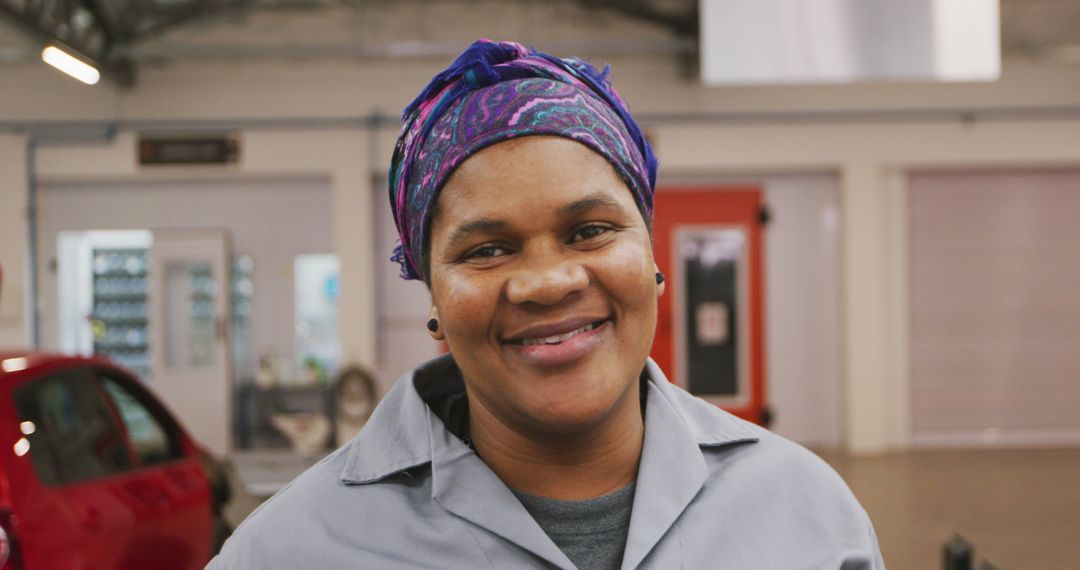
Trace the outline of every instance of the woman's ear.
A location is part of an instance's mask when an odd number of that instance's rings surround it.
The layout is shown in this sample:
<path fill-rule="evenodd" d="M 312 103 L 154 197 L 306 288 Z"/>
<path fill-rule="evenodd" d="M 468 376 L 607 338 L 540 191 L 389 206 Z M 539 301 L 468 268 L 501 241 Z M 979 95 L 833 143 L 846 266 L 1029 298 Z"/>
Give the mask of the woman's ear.
<path fill-rule="evenodd" d="M 432 304 L 429 314 L 429 319 L 427 326 L 430 336 L 437 341 L 445 341 L 445 336 L 443 328 L 438 316 L 438 311 L 434 304 Z"/>
<path fill-rule="evenodd" d="M 654 262 L 654 268 L 657 278 L 657 290 L 656 288 L 658 298 L 663 295 L 666 288 L 666 278 L 662 272 L 660 271 L 658 266 Z"/>

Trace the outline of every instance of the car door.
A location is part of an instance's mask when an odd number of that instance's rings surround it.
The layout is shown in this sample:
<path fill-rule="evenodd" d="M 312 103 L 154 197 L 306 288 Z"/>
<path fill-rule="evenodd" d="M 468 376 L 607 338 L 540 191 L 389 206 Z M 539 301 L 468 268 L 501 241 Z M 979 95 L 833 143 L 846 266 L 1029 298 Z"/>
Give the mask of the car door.
<path fill-rule="evenodd" d="M 101 390 L 97 388 L 89 371 L 83 368 L 71 368 L 48 374 L 15 388 L 13 396 L 20 422 L 34 428 L 27 430 L 28 452 L 36 478 L 26 489 L 19 507 L 22 543 L 28 568 L 114 569 L 127 540 L 126 531 L 133 526 L 131 512 L 115 486 L 114 479 L 133 468 L 134 460 L 121 428 Z"/>
<path fill-rule="evenodd" d="M 130 448 L 135 458 L 135 468 L 116 480 L 118 495 L 126 500 L 134 525 L 126 532 L 131 539 L 120 556 L 119 567 L 128 568 L 182 569 L 202 568 L 209 559 L 212 540 L 213 513 L 209 485 L 200 465 L 194 446 L 174 419 L 151 394 L 136 381 L 117 370 L 100 367 L 94 370 L 95 377 L 120 421 Z"/>
<path fill-rule="evenodd" d="M 28 437 L 30 457 L 38 480 L 20 511 L 24 524 L 22 535 L 27 567 L 115 570 L 152 568 L 161 570 L 202 568 L 209 558 L 212 535 L 212 510 L 208 486 L 192 447 L 172 418 L 127 376 L 108 368 L 77 366 L 31 381 L 16 389 L 13 394 L 20 422 L 30 422 L 36 427 Z"/>

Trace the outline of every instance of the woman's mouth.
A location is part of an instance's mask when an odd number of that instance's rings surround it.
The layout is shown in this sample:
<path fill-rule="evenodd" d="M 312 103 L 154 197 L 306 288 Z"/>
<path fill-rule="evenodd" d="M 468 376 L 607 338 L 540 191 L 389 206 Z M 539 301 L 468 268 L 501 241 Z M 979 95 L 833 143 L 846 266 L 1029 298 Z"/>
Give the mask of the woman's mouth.
<path fill-rule="evenodd" d="M 542 344 L 546 344 L 550 345 L 557 344 L 567 341 L 581 333 L 593 330 L 597 325 L 597 323 L 591 323 L 582 327 L 560 335 L 555 335 L 544 338 L 523 339 L 519 342 L 524 346 L 530 346 Z"/>
<path fill-rule="evenodd" d="M 540 366 L 556 366 L 568 364 L 584 357 L 599 345 L 612 326 L 609 319 L 598 320 L 563 333 L 515 339 L 507 342 L 507 346 L 518 356 L 531 365 Z"/>

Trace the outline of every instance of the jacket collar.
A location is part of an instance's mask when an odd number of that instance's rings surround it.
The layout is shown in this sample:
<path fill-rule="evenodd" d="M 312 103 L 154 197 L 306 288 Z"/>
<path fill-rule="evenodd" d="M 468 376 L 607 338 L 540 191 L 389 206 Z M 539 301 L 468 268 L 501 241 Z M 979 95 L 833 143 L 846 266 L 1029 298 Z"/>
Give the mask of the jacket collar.
<path fill-rule="evenodd" d="M 452 512 L 515 543 L 559 567 L 574 568 L 568 559 L 547 537 L 503 483 L 470 448 L 453 436 L 424 400 L 428 396 L 464 390 L 460 372 L 451 357 L 444 354 L 402 377 L 385 397 L 359 436 L 348 444 L 347 461 L 340 479 L 348 484 L 371 484 L 399 473 L 431 464 L 432 498 Z M 702 450 L 755 442 L 759 436 L 756 428 L 671 385 L 659 367 L 649 358 L 645 369 L 648 377 L 644 441 L 623 568 L 637 568 L 703 487 L 709 474 Z"/>
<path fill-rule="evenodd" d="M 637 568 L 699 493 L 709 477 L 709 469 L 701 448 L 718 448 L 757 441 L 758 435 L 750 425 L 726 413 L 721 413 L 711 404 L 692 396 L 669 382 L 657 365 L 650 358 L 645 366 L 649 381 L 646 409 L 644 441 L 637 479 L 637 485 L 622 568 Z"/>
<path fill-rule="evenodd" d="M 432 458 L 432 440 L 429 428 L 439 431 L 440 425 L 431 425 L 432 420 L 441 423 L 430 410 L 421 395 L 436 391 L 464 391 L 464 386 L 455 362 L 450 355 L 443 355 L 424 364 L 400 378 L 382 400 L 359 436 L 348 444 L 347 461 L 340 479 L 346 483 L 367 484 L 430 463 Z M 679 388 L 671 384 L 651 357 L 645 366 L 649 380 L 649 391 L 646 409 L 646 434 L 657 432 L 656 436 L 665 433 L 669 426 L 659 425 L 653 429 L 650 413 L 654 399 L 663 400 L 666 412 L 658 420 L 675 426 L 700 447 L 717 447 L 756 440 L 758 436 L 753 427 L 729 414 L 717 414 L 713 405 L 688 395 Z"/>
<path fill-rule="evenodd" d="M 645 371 L 650 381 L 650 391 L 647 406 L 652 404 L 654 391 L 671 408 L 669 417 L 663 418 L 665 422 L 680 424 L 688 437 L 702 447 L 719 447 L 733 444 L 758 441 L 759 436 L 758 427 L 725 412 L 717 413 L 718 409 L 715 405 L 691 395 L 681 388 L 671 383 L 664 373 L 652 359 L 648 357 Z M 647 408 L 646 413 L 646 429 L 649 425 Z"/>
<path fill-rule="evenodd" d="M 432 420 L 437 421 L 418 391 L 417 381 L 438 377 L 445 377 L 445 384 L 461 385 L 460 390 L 464 389 L 455 363 L 449 355 L 442 355 L 401 376 L 380 402 L 359 435 L 347 444 L 347 460 L 341 476 L 343 482 L 351 484 L 368 484 L 431 463 L 433 449 L 429 426 Z"/>

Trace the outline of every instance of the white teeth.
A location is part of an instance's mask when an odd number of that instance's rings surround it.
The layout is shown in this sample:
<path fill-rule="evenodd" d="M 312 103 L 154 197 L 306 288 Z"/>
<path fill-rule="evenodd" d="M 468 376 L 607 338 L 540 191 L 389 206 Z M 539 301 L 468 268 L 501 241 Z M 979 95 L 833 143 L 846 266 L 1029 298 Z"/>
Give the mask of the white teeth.
<path fill-rule="evenodd" d="M 525 346 L 544 344 L 559 344 L 568 340 L 578 334 L 592 330 L 595 328 L 595 324 L 589 324 L 580 328 L 561 335 L 556 335 L 544 338 L 530 339 L 524 339 L 520 342 Z"/>

